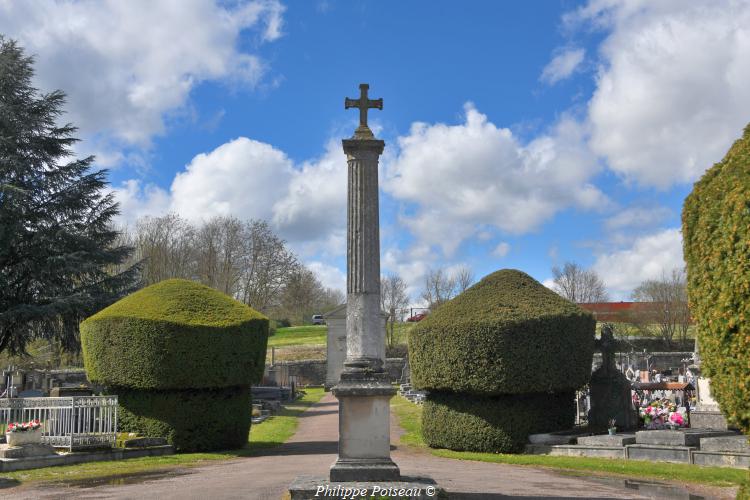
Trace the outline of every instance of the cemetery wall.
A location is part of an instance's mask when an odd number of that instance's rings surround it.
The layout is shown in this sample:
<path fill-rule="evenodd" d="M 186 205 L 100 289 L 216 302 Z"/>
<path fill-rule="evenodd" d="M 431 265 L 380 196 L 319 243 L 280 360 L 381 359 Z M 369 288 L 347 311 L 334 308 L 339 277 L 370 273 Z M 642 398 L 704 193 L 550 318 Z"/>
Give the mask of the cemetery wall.
<path fill-rule="evenodd" d="M 297 361 L 283 361 L 277 362 L 273 368 L 267 365 L 265 371 L 272 380 L 266 380 L 266 382 L 273 382 L 279 385 L 287 385 L 290 377 L 294 377 L 297 385 L 325 385 L 327 366 L 325 360 L 301 360 Z M 405 358 L 386 358 L 385 369 L 388 375 L 389 381 L 394 382 L 400 381 L 405 362 Z"/>

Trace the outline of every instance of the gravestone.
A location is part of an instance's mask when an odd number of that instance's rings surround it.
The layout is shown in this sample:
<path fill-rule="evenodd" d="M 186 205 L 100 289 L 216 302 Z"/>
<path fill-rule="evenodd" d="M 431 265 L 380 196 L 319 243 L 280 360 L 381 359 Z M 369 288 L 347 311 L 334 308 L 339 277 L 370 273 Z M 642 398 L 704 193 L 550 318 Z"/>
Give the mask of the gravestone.
<path fill-rule="evenodd" d="M 637 415 L 632 406 L 631 391 L 631 383 L 617 368 L 615 364 L 615 340 L 610 326 L 605 324 L 601 331 L 601 339 L 597 340 L 597 347 L 602 351 L 602 364 L 592 375 L 589 383 L 591 406 L 588 417 L 589 426 L 593 429 L 603 430 L 607 428 L 609 419 L 615 419 L 617 430 L 626 430 L 635 428 L 637 424 Z"/>
<path fill-rule="evenodd" d="M 726 419 L 722 413 L 718 404 L 712 397 L 710 387 L 710 379 L 701 375 L 701 360 L 699 352 L 699 345 L 696 338 L 695 347 L 695 351 L 693 357 L 693 364 L 688 367 L 695 377 L 696 397 L 697 401 L 695 410 L 690 413 L 690 428 L 725 430 L 729 428 Z"/>

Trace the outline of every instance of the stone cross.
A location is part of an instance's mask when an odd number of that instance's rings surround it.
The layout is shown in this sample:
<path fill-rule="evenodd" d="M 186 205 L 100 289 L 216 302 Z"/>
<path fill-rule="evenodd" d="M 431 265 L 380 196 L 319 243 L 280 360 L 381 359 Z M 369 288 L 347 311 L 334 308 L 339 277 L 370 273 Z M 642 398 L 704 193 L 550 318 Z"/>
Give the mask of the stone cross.
<path fill-rule="evenodd" d="M 369 85 L 364 83 L 359 85 L 360 91 L 360 99 L 355 99 L 345 98 L 345 110 L 354 107 L 359 108 L 360 118 L 360 124 L 355 133 L 355 138 L 372 138 L 374 137 L 367 124 L 367 114 L 369 108 L 383 109 L 383 98 L 372 100 L 368 98 L 368 93 Z"/>
<path fill-rule="evenodd" d="M 339 401 L 339 451 L 337 460 L 330 469 L 330 481 L 335 482 L 360 481 L 399 481 L 400 471 L 390 457 L 390 445 L 389 402 L 395 392 L 384 370 L 385 338 L 380 309 L 380 270 L 378 160 L 384 149 L 384 141 L 375 138 L 366 123 L 367 109 L 373 107 L 382 109 L 382 98 L 374 101 L 367 98 L 368 84 L 361 84 L 362 97 L 358 100 L 346 99 L 344 106 L 360 108 L 360 125 L 352 139 L 343 139 L 343 149 L 347 156 L 348 170 L 347 243 L 347 280 L 346 359 L 337 384 L 331 391 Z"/>

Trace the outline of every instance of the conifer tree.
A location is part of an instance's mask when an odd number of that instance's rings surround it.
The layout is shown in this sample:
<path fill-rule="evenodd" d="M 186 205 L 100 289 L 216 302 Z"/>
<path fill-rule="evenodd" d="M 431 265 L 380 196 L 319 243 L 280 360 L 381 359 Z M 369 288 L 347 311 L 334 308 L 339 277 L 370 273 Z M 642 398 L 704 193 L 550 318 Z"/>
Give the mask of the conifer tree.
<path fill-rule="evenodd" d="M 58 90 L 44 95 L 32 86 L 33 62 L 14 41 L 0 36 L 0 352 L 23 353 L 28 342 L 37 338 L 56 340 L 67 350 L 78 350 L 78 326 L 81 320 L 108 305 L 135 288 L 139 270 L 134 265 L 120 270 L 132 249 L 117 243 L 118 232 L 113 228 L 112 219 L 119 211 L 111 193 L 106 193 L 106 170 L 92 170 L 93 158 L 75 159 L 71 147 L 78 140 L 72 136 L 77 129 L 70 124 L 59 126 L 56 121 L 62 115 L 65 94 Z"/>

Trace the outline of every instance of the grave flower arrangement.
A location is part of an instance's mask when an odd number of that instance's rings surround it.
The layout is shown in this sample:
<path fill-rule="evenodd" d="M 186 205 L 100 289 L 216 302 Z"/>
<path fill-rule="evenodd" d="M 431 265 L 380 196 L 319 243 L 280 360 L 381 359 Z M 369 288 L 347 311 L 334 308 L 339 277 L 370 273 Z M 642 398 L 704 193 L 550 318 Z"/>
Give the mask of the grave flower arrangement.
<path fill-rule="evenodd" d="M 640 416 L 643 420 L 645 429 L 661 429 L 670 428 L 674 429 L 686 426 L 686 420 L 678 410 L 675 404 L 669 400 L 665 399 L 652 401 L 649 405 L 640 408 Z"/>
<path fill-rule="evenodd" d="M 24 432 L 35 431 L 41 428 L 41 424 L 39 419 L 35 419 L 25 423 L 11 423 L 7 426 L 6 433 Z"/>
<path fill-rule="evenodd" d="M 27 444 L 33 444 L 40 443 L 42 435 L 41 429 L 42 425 L 38 418 L 25 423 L 10 423 L 6 429 L 6 443 L 10 446 L 17 446 Z"/>

